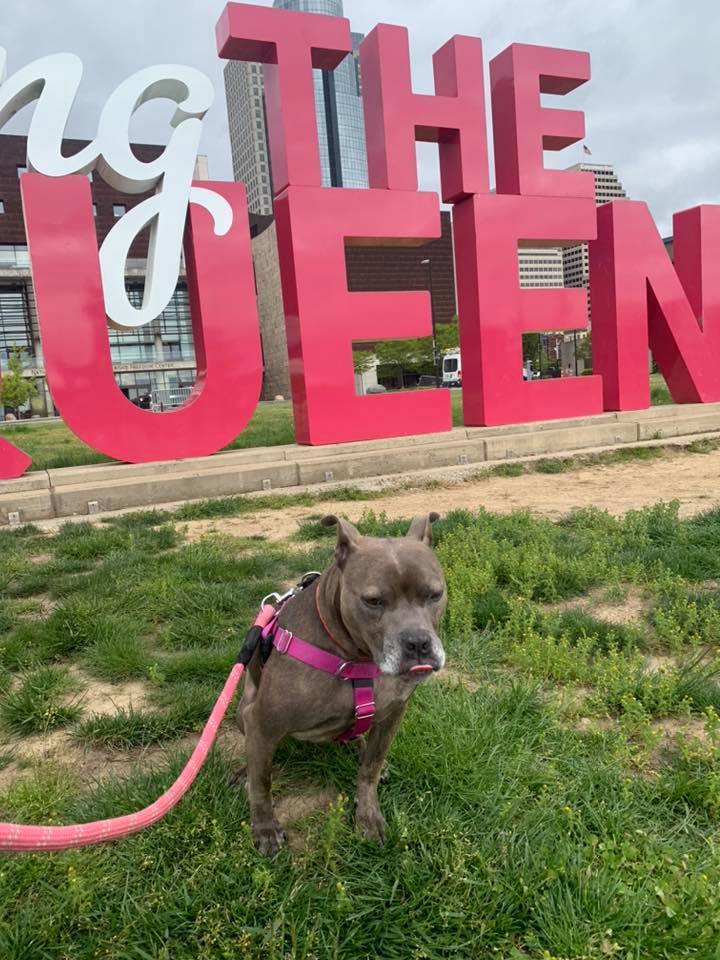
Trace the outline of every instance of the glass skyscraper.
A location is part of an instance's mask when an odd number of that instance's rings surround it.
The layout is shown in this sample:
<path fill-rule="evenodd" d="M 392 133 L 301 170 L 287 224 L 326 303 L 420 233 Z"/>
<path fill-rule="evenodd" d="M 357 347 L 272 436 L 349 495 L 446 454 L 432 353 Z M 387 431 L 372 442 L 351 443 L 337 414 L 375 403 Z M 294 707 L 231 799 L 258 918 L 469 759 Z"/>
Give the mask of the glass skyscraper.
<path fill-rule="evenodd" d="M 325 186 L 364 188 L 368 186 L 367 162 L 358 50 L 364 35 L 353 33 L 353 52 L 333 71 L 314 70 L 314 82 L 322 181 Z M 272 214 L 272 188 L 265 118 L 261 68 L 256 65 L 230 60 L 224 69 L 234 173 L 235 179 L 246 183 L 251 213 Z M 343 17 L 343 0 L 275 0 L 274 6 L 283 9 Z"/>

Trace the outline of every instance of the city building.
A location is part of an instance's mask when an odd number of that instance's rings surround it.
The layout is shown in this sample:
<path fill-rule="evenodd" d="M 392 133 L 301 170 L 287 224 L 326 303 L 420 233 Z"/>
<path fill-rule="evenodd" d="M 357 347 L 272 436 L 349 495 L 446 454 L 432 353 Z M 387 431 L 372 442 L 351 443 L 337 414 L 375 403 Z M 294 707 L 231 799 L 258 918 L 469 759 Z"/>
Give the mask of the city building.
<path fill-rule="evenodd" d="M 612 165 L 581 162 L 569 168 L 570 170 L 593 173 L 595 180 L 595 201 L 599 205 L 613 200 L 625 198 L 627 195 Z M 588 245 L 586 243 L 564 248 L 564 269 L 565 285 L 569 287 L 582 287 L 589 288 L 589 262 Z"/>
<path fill-rule="evenodd" d="M 519 252 L 519 268 L 520 286 L 524 288 L 533 287 L 564 287 L 564 273 L 563 250 L 557 247 L 520 247 Z"/>
<path fill-rule="evenodd" d="M 585 288 L 588 292 L 588 322 L 591 323 L 591 306 L 589 288 L 589 249 L 587 243 L 563 247 L 564 285 L 568 287 Z M 627 197 L 622 184 L 612 165 L 587 162 L 581 162 L 569 168 L 574 171 L 591 172 L 594 176 L 596 205 Z M 586 365 L 585 357 L 579 357 L 579 346 L 588 338 L 588 331 L 574 331 L 564 335 L 561 352 L 563 369 L 576 375 L 582 372 Z M 590 359 L 586 344 L 582 351 Z"/>
<path fill-rule="evenodd" d="M 364 35 L 352 33 L 353 51 L 334 71 L 313 71 L 321 169 L 323 185 L 350 188 L 368 187 L 367 163 L 358 50 Z M 234 178 L 247 186 L 250 213 L 272 215 L 272 174 L 267 135 L 262 65 L 231 60 L 225 66 L 224 73 Z M 283 9 L 343 17 L 343 0 L 275 0 L 274 6 Z"/>
<path fill-rule="evenodd" d="M 20 352 L 26 377 L 34 380 L 38 389 L 29 409 L 20 412 L 24 415 L 51 416 L 56 412 L 47 387 L 21 202 L 19 179 L 26 171 L 26 137 L 0 134 L 0 368 L 7 369 L 8 360 L 14 351 Z M 129 331 L 108 330 L 113 367 L 119 387 L 128 398 L 137 402 L 151 394 L 158 404 L 173 406 L 186 399 L 195 380 L 196 371 L 187 288 L 182 276 L 171 301 L 161 316 L 148 325 Z M 110 186 L 95 172 L 90 176 L 99 245 L 119 218 L 147 195 L 125 195 Z M 126 285 L 131 302 L 141 303 L 146 273 L 147 237 L 140 236 L 131 249 L 126 271 Z M 133 144 L 133 152 L 142 160 L 153 160 L 163 151 L 161 146 Z M 71 155 L 86 146 L 86 141 L 64 140 L 63 153 Z M 198 158 L 196 177 L 208 176 L 205 158 Z M 0 404 L 0 420 L 5 411 Z"/>

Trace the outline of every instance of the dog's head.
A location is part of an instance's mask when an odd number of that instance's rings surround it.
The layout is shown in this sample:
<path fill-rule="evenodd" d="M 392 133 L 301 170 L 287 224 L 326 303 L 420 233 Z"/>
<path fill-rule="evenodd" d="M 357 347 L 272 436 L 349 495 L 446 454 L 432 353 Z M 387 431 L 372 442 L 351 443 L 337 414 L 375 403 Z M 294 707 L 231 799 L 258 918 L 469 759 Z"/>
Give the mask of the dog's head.
<path fill-rule="evenodd" d="M 401 538 L 364 538 L 350 522 L 333 516 L 324 518 L 323 525 L 337 525 L 336 563 L 341 575 L 339 612 L 350 635 L 369 649 L 375 661 L 384 673 L 417 677 L 442 669 L 446 655 L 436 629 L 447 604 L 447 591 L 443 573 L 432 549 L 432 524 L 440 517 L 433 513 L 414 519 L 406 536 Z"/>

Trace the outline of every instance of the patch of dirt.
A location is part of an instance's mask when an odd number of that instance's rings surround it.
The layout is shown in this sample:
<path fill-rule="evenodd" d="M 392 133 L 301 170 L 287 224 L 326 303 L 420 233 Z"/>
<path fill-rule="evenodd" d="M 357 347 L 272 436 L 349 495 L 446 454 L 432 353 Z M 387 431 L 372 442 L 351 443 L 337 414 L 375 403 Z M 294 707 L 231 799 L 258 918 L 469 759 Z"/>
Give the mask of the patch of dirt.
<path fill-rule="evenodd" d="M 577 610 L 587 614 L 599 620 L 616 625 L 626 625 L 640 621 L 649 608 L 649 602 L 641 590 L 630 584 L 626 589 L 626 597 L 617 603 L 607 603 L 605 587 L 594 590 L 584 596 L 575 598 L 555 604 L 547 605 L 546 609 L 559 612 Z"/>
<path fill-rule="evenodd" d="M 705 742 L 708 738 L 704 720 L 697 718 L 664 718 L 652 721 L 652 729 L 662 733 L 665 747 L 671 746 L 679 735 L 693 737 Z"/>
<path fill-rule="evenodd" d="M 336 788 L 325 788 L 310 793 L 288 794 L 277 798 L 274 805 L 277 818 L 284 824 L 292 824 L 304 819 L 312 814 L 328 808 L 337 798 L 338 794 Z"/>
<path fill-rule="evenodd" d="M 22 610 L 19 614 L 20 619 L 27 620 L 45 620 L 61 603 L 46 594 L 38 594 L 33 596 L 32 601 L 28 603 L 28 609 Z"/>
<path fill-rule="evenodd" d="M 52 560 L 52 554 L 40 554 L 32 556 L 29 558 L 32 563 L 37 565 L 44 564 Z"/>
<path fill-rule="evenodd" d="M 122 709 L 141 708 L 144 704 L 147 692 L 145 684 L 141 681 L 129 681 L 121 683 L 112 683 L 96 679 L 75 666 L 70 666 L 67 671 L 82 687 L 82 695 L 80 701 L 80 705 L 87 714 L 96 714 L 109 715 L 117 713 Z"/>
<path fill-rule="evenodd" d="M 617 719 L 606 717 L 580 717 L 575 724 L 575 729 L 579 732 L 594 732 L 612 730 L 617 729 L 618 723 Z"/>
<path fill-rule="evenodd" d="M 440 477 L 444 512 L 460 509 L 476 510 L 480 507 L 502 514 L 525 508 L 535 515 L 558 519 L 577 508 L 596 507 L 617 516 L 632 510 L 675 499 L 680 500 L 680 516 L 688 517 L 720 505 L 720 487 L 716 484 L 720 466 L 720 450 L 707 454 L 669 453 L 656 460 L 607 465 L 592 465 L 560 474 L 530 473 L 511 478 L 479 474 L 476 469 L 468 480 L 468 473 L 448 472 Z M 436 510 L 438 505 L 438 484 L 414 489 L 395 489 L 379 501 L 320 501 L 308 507 L 291 506 L 283 510 L 262 511 L 234 518 L 183 522 L 191 542 L 212 531 L 239 537 L 262 535 L 270 542 L 291 538 L 302 522 L 314 515 L 339 512 L 356 522 L 368 508 L 385 512 L 391 517 L 408 517 Z M 388 489 L 388 478 L 380 478 L 374 483 L 363 481 L 362 487 L 368 489 Z M 415 474 L 404 479 L 406 484 L 419 477 Z"/>
<path fill-rule="evenodd" d="M 666 673 L 672 671 L 678 666 L 679 660 L 677 656 L 663 655 L 650 655 L 645 658 L 645 667 L 648 673 Z"/>
<path fill-rule="evenodd" d="M 336 788 L 324 788 L 311 792 L 288 794 L 277 798 L 274 803 L 275 814 L 285 830 L 289 848 L 295 852 L 300 852 L 305 849 L 307 838 L 306 834 L 299 826 L 301 821 L 312 814 L 326 810 L 337 800 L 338 792 Z"/>
<path fill-rule="evenodd" d="M 26 737 L 10 742 L 6 746 L 16 760 L 0 771 L 0 792 L 24 777 L 31 776 L 36 767 L 51 764 L 69 769 L 82 785 L 91 785 L 104 782 L 108 779 L 128 777 L 140 769 L 145 770 L 164 762 L 169 755 L 178 752 L 185 752 L 189 755 L 198 742 L 199 734 L 189 734 L 165 743 L 128 751 L 90 748 L 77 744 L 66 730 L 57 730 L 44 735 Z M 216 739 L 216 747 L 229 762 L 239 761 L 244 753 L 244 739 L 232 721 L 228 720 L 221 726 Z"/>

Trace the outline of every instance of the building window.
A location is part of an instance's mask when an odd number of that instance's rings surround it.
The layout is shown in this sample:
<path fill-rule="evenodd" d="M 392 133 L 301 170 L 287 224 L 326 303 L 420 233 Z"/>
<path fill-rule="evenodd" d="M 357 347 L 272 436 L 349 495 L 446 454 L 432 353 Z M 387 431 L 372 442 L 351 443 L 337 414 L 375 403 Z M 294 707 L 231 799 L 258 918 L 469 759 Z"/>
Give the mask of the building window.
<path fill-rule="evenodd" d="M 19 177 L 28 172 L 28 170 L 27 166 L 22 165 L 18 165 L 17 168 L 17 173 L 18 177 Z"/>
<path fill-rule="evenodd" d="M 113 204 L 113 215 L 115 218 L 119 218 L 125 215 L 127 207 L 123 204 Z"/>
<path fill-rule="evenodd" d="M 17 267 L 29 267 L 30 263 L 28 249 L 26 245 L 0 244 L 0 266 L 4 267 L 8 266 Z"/>
<path fill-rule="evenodd" d="M 13 286 L 11 287 L 0 287 L 0 361 L 4 365 L 8 360 L 13 350 L 18 349 L 28 356 L 34 356 L 34 347 L 31 328 L 30 315 L 25 286 Z"/>
<path fill-rule="evenodd" d="M 4 215 L 5 213 L 5 208 L 4 201 L 0 199 L 0 215 Z"/>
<path fill-rule="evenodd" d="M 97 218 L 98 212 L 98 208 L 96 203 L 92 203 L 93 212 L 93 216 Z"/>

